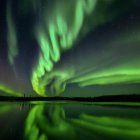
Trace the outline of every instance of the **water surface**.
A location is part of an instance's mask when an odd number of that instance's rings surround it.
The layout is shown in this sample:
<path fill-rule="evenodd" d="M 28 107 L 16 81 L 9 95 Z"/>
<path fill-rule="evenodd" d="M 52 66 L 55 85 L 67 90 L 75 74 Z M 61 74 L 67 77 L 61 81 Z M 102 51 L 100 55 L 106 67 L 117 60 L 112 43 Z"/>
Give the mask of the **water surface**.
<path fill-rule="evenodd" d="M 0 103 L 0 140 L 10 140 L 8 139 L 15 140 L 59 140 L 59 139 L 63 140 L 67 139 L 68 140 L 75 140 L 79 139 L 82 140 L 92 139 L 99 140 L 112 140 L 110 139 L 117 140 L 129 140 L 133 139 L 138 140 L 140 139 L 140 104 L 136 103 L 106 102 L 98 102 L 94 103 L 84 102 L 85 103 L 79 102 L 41 102 L 19 103 L 14 102 L 12 103 L 8 102 Z"/>

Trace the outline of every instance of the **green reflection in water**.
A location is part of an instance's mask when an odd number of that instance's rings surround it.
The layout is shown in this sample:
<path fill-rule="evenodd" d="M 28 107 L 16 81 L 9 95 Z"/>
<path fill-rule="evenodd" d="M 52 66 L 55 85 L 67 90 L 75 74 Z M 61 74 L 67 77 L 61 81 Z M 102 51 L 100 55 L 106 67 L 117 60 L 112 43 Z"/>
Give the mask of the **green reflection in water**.
<path fill-rule="evenodd" d="M 63 108 L 59 104 L 55 104 L 53 105 L 48 107 L 44 105 L 35 105 L 30 111 L 27 117 L 25 125 L 25 136 L 26 140 L 37 140 L 58 139 L 66 139 L 70 140 L 79 139 L 87 139 L 87 138 L 99 140 L 104 139 L 113 139 L 129 140 L 133 139 L 138 140 L 140 139 L 140 120 L 138 119 L 123 117 L 123 118 L 111 116 L 97 116 L 89 114 L 83 114 L 81 113 L 78 117 L 70 118 L 65 116 L 65 112 Z"/>
<path fill-rule="evenodd" d="M 118 108 L 106 107 L 105 105 L 102 109 L 97 107 L 101 105 L 99 103 L 98 106 L 91 105 L 94 113 L 95 111 L 95 115 L 90 113 L 85 110 L 85 108 L 80 109 L 80 107 L 84 104 L 80 104 L 80 106 L 77 111 L 77 104 L 75 104 L 73 109 L 71 108 L 71 110 L 67 108 L 64 109 L 63 107 L 67 107 L 63 104 L 53 103 L 48 103 L 50 104 L 32 104 L 32 107 L 29 111 L 26 118 L 25 123 L 24 132 L 22 132 L 22 128 L 21 128 L 15 133 L 17 134 L 21 132 L 25 134 L 23 140 L 64 140 L 62 139 L 75 140 L 79 139 L 82 140 L 92 139 L 99 140 L 105 139 L 110 140 L 139 140 L 140 138 L 140 121 L 139 116 L 134 116 L 134 113 L 132 118 L 128 112 L 128 114 L 124 116 L 122 115 L 118 116 L 118 112 L 119 114 L 123 109 L 124 113 L 126 109 L 131 112 L 140 110 L 135 110 L 136 108 L 130 109 L 123 108 L 118 111 Z M 18 119 L 23 119 L 21 118 L 17 117 L 13 114 L 11 114 L 11 111 L 16 112 L 18 116 L 21 112 L 20 113 L 18 109 L 20 104 L 15 104 L 1 103 L 0 106 L 0 112 L 1 118 L 6 118 L 7 116 L 3 116 L 5 112 L 5 114 L 10 113 L 11 119 L 11 123 L 13 118 L 17 121 L 16 122 L 17 125 Z M 103 111 L 107 109 L 110 111 L 113 110 L 117 115 L 108 115 Z M 2 134 L 7 135 L 7 134 L 3 133 L 6 129 L 1 126 L 4 129 L 2 129 L 0 137 L 1 138 L 3 139 Z M 75 116 L 70 116 L 70 112 L 74 113 L 75 110 L 77 112 Z M 16 126 L 13 122 L 10 127 L 13 127 L 16 131 Z M 102 115 L 98 116 L 98 115 L 97 111 L 101 112 Z M 70 107 L 72 107 L 73 104 L 70 104 Z M 8 114 L 8 118 L 10 121 L 9 115 Z M 95 107 L 99 108 L 97 109 L 93 107 Z M 87 106 L 86 109 L 88 108 Z M 8 135 L 10 134 L 9 132 Z M 8 127 L 9 128 L 9 124 Z"/>
<path fill-rule="evenodd" d="M 48 117 L 45 113 L 44 109 L 45 109 L 43 105 L 35 105 L 37 106 L 33 107 L 29 113 L 29 114 L 26 121 L 25 132 L 25 138 L 29 140 L 39 140 L 56 139 L 63 139 L 68 138 L 66 139 L 70 140 L 75 138 L 75 134 L 73 126 L 68 122 L 67 123 L 67 119 L 65 119 L 65 113 L 63 109 L 59 106 L 55 105 L 49 108 L 48 113 Z"/>
<path fill-rule="evenodd" d="M 123 139 L 121 140 L 127 139 L 125 140 L 132 139 L 140 139 L 140 124 L 138 120 L 133 120 L 125 118 L 107 117 L 98 117 L 84 114 L 82 115 L 81 115 L 79 119 L 73 119 L 72 121 L 74 125 L 82 128 L 86 130 L 84 131 L 89 131 L 91 133 L 95 134 L 98 139 L 102 138 L 103 139 Z"/>
<path fill-rule="evenodd" d="M 13 109 L 17 108 L 17 106 L 15 105 L 10 106 L 12 105 L 10 104 L 4 103 L 0 103 L 0 115 L 4 114 L 12 110 Z"/>

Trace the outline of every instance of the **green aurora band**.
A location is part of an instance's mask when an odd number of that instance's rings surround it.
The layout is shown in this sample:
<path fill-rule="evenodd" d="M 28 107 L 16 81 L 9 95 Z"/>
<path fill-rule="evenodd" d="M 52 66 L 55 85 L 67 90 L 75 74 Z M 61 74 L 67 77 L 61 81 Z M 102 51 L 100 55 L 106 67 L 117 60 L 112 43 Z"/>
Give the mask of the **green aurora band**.
<path fill-rule="evenodd" d="M 17 38 L 15 26 L 13 19 L 12 21 L 11 8 L 10 4 L 11 3 L 7 4 L 7 17 L 6 15 L 7 19 L 7 27 L 8 33 L 7 37 L 8 47 L 8 57 L 11 65 L 12 64 L 14 63 L 14 60 L 18 54 L 17 42 Z"/>
<path fill-rule="evenodd" d="M 37 41 L 40 51 L 36 62 L 32 69 L 30 78 L 32 85 L 33 89 L 38 95 L 43 96 L 48 96 L 50 91 L 55 94 L 58 95 L 65 90 L 67 84 L 75 83 L 82 87 L 92 85 L 119 84 L 140 83 L 140 68 L 139 63 L 140 57 L 136 55 L 136 57 L 130 57 L 129 62 L 124 60 L 112 66 L 111 65 L 107 68 L 100 69 L 100 70 L 95 72 L 93 66 L 91 66 L 91 70 L 76 71 L 76 67 L 68 64 L 65 69 L 59 69 L 55 68 L 55 64 L 61 63 L 61 57 L 63 53 L 73 48 L 77 42 L 78 42 L 84 37 L 92 30 L 93 31 L 98 27 L 110 22 L 118 17 L 131 10 L 131 1 L 128 1 L 126 6 L 124 3 L 122 4 L 123 8 L 117 5 L 121 5 L 122 1 L 118 0 L 98 0 L 70 0 L 72 1 L 64 0 L 54 0 L 50 3 L 46 0 L 34 0 L 25 0 L 21 2 L 18 1 L 19 5 L 18 6 L 19 15 L 25 17 L 32 11 L 37 15 L 38 20 L 33 26 L 31 30 L 33 38 Z M 18 41 L 17 37 L 18 33 L 11 11 L 12 4 L 8 3 L 6 13 L 7 11 L 7 28 L 8 34 L 7 33 L 8 54 L 9 62 L 12 66 L 16 58 L 19 54 L 18 47 Z M 131 36 L 131 31 L 129 32 L 124 31 L 118 39 L 112 40 L 111 46 L 115 45 L 114 50 L 117 45 L 123 44 L 127 45 L 135 42 L 139 42 L 140 35 L 138 26 L 138 29 L 135 29 L 136 33 L 135 35 Z M 13 91 L 5 87 L 7 86 L 0 86 L 0 90 L 2 90 L 10 94 L 13 94 Z M 49 90 L 47 86 L 51 84 L 52 80 L 53 82 Z"/>
<path fill-rule="evenodd" d="M 0 87 L 0 91 L 4 91 L 4 93 L 9 95 L 18 97 L 22 97 L 22 95 L 25 95 L 21 92 L 17 91 L 13 90 L 13 89 L 1 84 Z"/>
<path fill-rule="evenodd" d="M 44 73 L 52 71 L 54 63 L 58 62 L 60 60 L 61 52 L 68 49 L 72 47 L 78 36 L 82 27 L 84 20 L 85 16 L 86 16 L 91 13 L 95 6 L 96 2 L 96 0 L 87 0 L 89 1 L 81 0 L 74 1 L 74 0 L 68 3 L 71 5 L 64 6 L 67 4 L 67 0 L 66 2 L 62 0 L 61 3 L 58 1 L 55 3 L 53 9 L 50 9 L 53 11 L 51 16 L 47 14 L 50 13 L 45 9 L 43 12 L 43 17 L 45 26 L 44 29 L 37 28 L 36 36 L 38 41 L 41 48 L 41 52 L 39 58 L 38 63 L 34 69 L 33 71 L 32 78 L 32 82 L 33 88 L 38 94 L 42 96 L 46 96 L 45 86 L 40 84 L 39 82 Z M 48 33 L 45 33 L 44 30 L 48 30 Z M 60 38 L 58 41 L 58 37 Z M 72 11 L 72 16 L 71 14 Z"/>
<path fill-rule="evenodd" d="M 74 69 L 73 71 L 72 69 L 68 74 L 68 72 L 60 71 L 53 71 L 53 69 L 54 63 L 59 62 L 60 58 L 62 52 L 73 47 L 75 42 L 79 39 L 80 39 L 80 32 L 83 32 L 84 36 L 92 27 L 93 29 L 97 26 L 111 20 L 116 17 L 120 14 L 119 12 L 116 14 L 112 15 L 109 13 L 105 12 L 106 8 L 108 8 L 112 5 L 114 1 L 108 1 L 110 2 L 102 1 L 97 3 L 97 1 L 95 0 L 89 0 L 85 2 L 85 0 L 82 1 L 80 0 L 76 1 L 71 1 L 67 6 L 67 0 L 66 2 L 62 1 L 57 1 L 54 5 L 54 7 L 50 10 L 52 11 L 51 16 L 47 14 L 49 13 L 46 9 L 42 11 L 43 25 L 40 26 L 36 28 L 36 36 L 40 46 L 41 50 L 41 52 L 39 56 L 38 62 L 33 70 L 32 77 L 32 82 L 33 88 L 38 94 L 42 96 L 46 96 L 48 93 L 48 91 L 46 91 L 46 85 L 48 85 L 53 77 L 59 77 L 58 80 L 55 80 L 55 84 L 51 86 L 52 88 L 51 87 L 52 92 L 56 91 L 57 95 L 65 90 L 66 83 L 65 81 L 69 80 L 73 74 Z M 91 27 L 85 27 L 90 23 L 85 24 L 84 21 L 85 18 L 93 18 L 93 22 Z M 98 82 L 93 81 L 93 84 L 97 84 Z M 110 83 L 113 82 L 111 79 L 114 78 L 113 76 L 110 80 Z M 83 28 L 86 28 L 87 31 L 83 31 Z M 102 7 L 102 11 L 98 10 Z M 62 87 L 61 89 L 61 86 L 62 83 L 64 83 Z M 102 16 L 102 19 L 98 18 Z M 104 80 L 104 76 L 103 74 L 103 78 Z M 106 84 L 108 84 L 107 81 Z M 45 79 L 44 77 L 45 74 Z"/>
<path fill-rule="evenodd" d="M 140 83 L 140 67 L 139 62 L 140 58 L 138 53 L 136 53 L 135 56 L 130 56 L 126 61 L 126 58 L 123 58 L 121 62 L 115 63 L 115 65 L 109 66 L 107 68 L 101 69 L 97 71 L 91 70 L 89 71 L 85 74 L 81 76 L 73 77 L 70 83 L 77 83 L 82 87 L 92 85 L 98 85 L 117 84 L 125 84 L 136 83 Z M 132 31 L 136 33 L 132 36 L 131 33 L 126 33 L 121 36 L 122 38 L 118 40 L 119 39 L 115 39 L 110 45 L 110 46 L 115 44 L 116 47 L 121 45 L 122 44 L 125 46 L 127 46 L 127 49 L 133 53 L 134 50 L 135 52 L 135 49 L 139 50 L 139 46 L 134 49 L 131 50 L 132 46 L 129 45 L 135 43 L 133 42 L 138 42 L 139 44 L 140 34 L 140 29 L 137 29 L 137 31 Z M 111 49 L 110 50 L 113 52 Z M 115 53 L 115 48 L 114 51 Z M 125 57 L 125 54 L 124 55 Z"/>

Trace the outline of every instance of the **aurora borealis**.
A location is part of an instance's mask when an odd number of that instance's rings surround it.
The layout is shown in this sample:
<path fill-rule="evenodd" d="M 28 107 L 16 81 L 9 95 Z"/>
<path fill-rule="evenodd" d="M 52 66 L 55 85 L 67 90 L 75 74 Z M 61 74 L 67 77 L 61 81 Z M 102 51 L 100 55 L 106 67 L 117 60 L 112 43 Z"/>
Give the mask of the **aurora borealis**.
<path fill-rule="evenodd" d="M 94 96 L 110 94 L 139 94 L 140 90 L 139 86 L 140 82 L 140 31 L 140 2 L 136 0 L 57 0 L 2 0 L 1 5 L 0 22 L 0 90 L 2 95 L 8 94 L 15 96 L 42 96 L 54 96 L 58 95 L 71 96 L 83 96 L 82 92 L 86 90 L 89 94 L 86 96 Z M 97 91 L 97 86 L 101 90 Z M 68 94 L 69 90 L 72 94 Z"/>
<path fill-rule="evenodd" d="M 0 140 L 78 140 L 140 140 L 140 48 L 140 0 L 1 0 L 0 3 Z"/>

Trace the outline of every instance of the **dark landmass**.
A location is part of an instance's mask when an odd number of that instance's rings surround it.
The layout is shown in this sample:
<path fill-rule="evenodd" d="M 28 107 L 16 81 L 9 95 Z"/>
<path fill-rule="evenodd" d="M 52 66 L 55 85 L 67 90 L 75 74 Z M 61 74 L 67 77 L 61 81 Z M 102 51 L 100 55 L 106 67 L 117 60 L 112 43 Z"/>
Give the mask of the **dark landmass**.
<path fill-rule="evenodd" d="M 114 96 L 109 96 L 93 97 L 58 97 L 60 96 L 56 97 L 18 97 L 4 96 L 0 96 L 0 102 L 8 101 L 13 102 L 21 102 L 36 101 L 70 101 L 85 102 L 140 102 L 140 95 L 112 95 Z"/>

